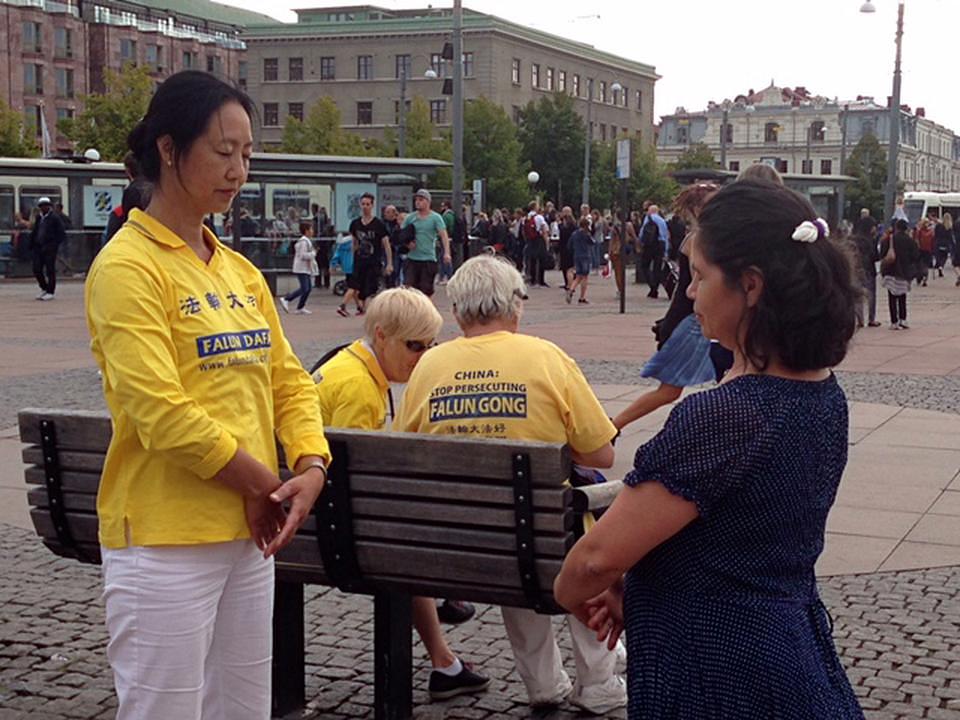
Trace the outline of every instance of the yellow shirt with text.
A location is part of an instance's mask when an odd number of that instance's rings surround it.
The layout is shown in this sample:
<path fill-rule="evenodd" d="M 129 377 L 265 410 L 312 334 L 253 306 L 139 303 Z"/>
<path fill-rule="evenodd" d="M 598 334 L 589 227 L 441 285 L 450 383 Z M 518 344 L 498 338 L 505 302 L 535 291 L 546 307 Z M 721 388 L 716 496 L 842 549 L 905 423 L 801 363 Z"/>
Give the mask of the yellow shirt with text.
<path fill-rule="evenodd" d="M 389 383 L 375 356 L 362 340 L 357 340 L 325 363 L 314 374 L 322 414 L 328 427 L 350 428 L 368 430 L 382 430 L 386 424 L 387 397 Z"/>
<path fill-rule="evenodd" d="M 282 445 L 291 468 L 303 455 L 319 455 L 329 462 L 329 450 L 311 380 L 284 336 L 270 292 L 260 271 L 241 255 L 224 246 L 205 228 L 206 241 L 215 249 L 206 265 L 177 235 L 144 212 L 132 210 L 128 221 L 96 257 L 85 286 L 85 307 L 93 354 L 102 372 L 104 394 L 113 422 L 113 434 L 106 458 L 97 500 L 101 543 L 110 549 L 134 545 L 178 545 L 221 542 L 249 538 L 242 497 L 213 478 L 240 447 L 274 471 L 278 469 L 276 438 Z"/>

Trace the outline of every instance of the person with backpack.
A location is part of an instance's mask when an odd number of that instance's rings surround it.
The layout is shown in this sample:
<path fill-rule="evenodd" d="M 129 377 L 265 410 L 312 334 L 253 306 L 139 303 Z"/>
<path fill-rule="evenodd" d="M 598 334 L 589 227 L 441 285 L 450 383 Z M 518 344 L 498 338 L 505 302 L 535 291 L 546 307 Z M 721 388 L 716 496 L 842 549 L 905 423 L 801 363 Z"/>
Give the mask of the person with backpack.
<path fill-rule="evenodd" d="M 522 233 L 525 244 L 525 256 L 528 280 L 531 286 L 536 285 L 543 287 L 549 287 L 545 281 L 545 272 L 546 256 L 549 239 L 549 226 L 544 218 L 540 213 L 538 200 L 529 202 L 528 211 L 522 226 Z"/>
<path fill-rule="evenodd" d="M 647 298 L 658 298 L 665 255 L 669 245 L 669 231 L 665 220 L 660 216 L 658 205 L 651 204 L 648 209 L 639 233 L 639 237 L 641 257 L 641 266 L 646 277 L 650 289 Z"/>

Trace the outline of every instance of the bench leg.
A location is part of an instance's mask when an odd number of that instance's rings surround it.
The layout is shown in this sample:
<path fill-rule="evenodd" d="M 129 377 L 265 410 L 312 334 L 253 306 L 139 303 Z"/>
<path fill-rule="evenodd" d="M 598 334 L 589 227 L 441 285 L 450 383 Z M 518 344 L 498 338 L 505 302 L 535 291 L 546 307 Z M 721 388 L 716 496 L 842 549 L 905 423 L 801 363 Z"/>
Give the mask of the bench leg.
<path fill-rule="evenodd" d="M 392 592 L 377 592 L 374 597 L 375 707 L 375 720 L 410 720 L 412 716 L 412 614 L 411 597 L 407 594 Z"/>
<path fill-rule="evenodd" d="M 274 717 L 280 717 L 303 708 L 305 704 L 305 667 L 304 592 L 302 584 L 277 581 L 275 587 L 273 623 L 272 704 L 272 713 Z"/>

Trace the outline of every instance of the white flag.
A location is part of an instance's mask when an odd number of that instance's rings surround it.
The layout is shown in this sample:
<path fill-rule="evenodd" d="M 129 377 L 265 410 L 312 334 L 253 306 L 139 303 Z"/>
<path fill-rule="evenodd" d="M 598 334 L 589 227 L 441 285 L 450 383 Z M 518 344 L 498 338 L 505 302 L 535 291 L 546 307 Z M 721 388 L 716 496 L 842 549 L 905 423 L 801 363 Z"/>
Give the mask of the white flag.
<path fill-rule="evenodd" d="M 53 152 L 51 137 L 45 115 L 45 106 L 41 104 L 40 107 L 40 119 L 42 139 L 42 156 L 45 158 L 52 157 L 52 150 Z"/>

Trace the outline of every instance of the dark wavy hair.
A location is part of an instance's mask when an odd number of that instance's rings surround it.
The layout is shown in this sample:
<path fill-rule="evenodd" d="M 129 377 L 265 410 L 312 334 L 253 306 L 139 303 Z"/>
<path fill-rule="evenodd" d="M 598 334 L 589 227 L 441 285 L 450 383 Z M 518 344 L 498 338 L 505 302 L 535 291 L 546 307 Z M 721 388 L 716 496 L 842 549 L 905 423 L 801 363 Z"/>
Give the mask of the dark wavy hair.
<path fill-rule="evenodd" d="M 698 246 L 707 261 L 720 267 L 731 287 L 738 286 L 743 272 L 754 267 L 764 276 L 764 287 L 758 303 L 746 318 L 748 323 L 742 353 L 758 369 L 765 370 L 774 356 L 791 370 L 800 371 L 834 367 L 843 360 L 856 327 L 855 308 L 862 295 L 847 251 L 824 236 L 812 243 L 791 240 L 794 231 L 803 221 L 816 219 L 817 215 L 806 198 L 792 190 L 766 182 L 744 180 L 727 185 L 708 201 L 699 215 Z"/>
<path fill-rule="evenodd" d="M 227 102 L 237 102 L 253 120 L 255 109 L 253 102 L 245 92 L 226 83 L 209 73 L 195 70 L 185 70 L 172 75 L 160 85 L 152 98 L 145 116 L 128 135 L 127 145 L 138 163 L 142 177 L 152 182 L 159 181 L 162 160 L 157 146 L 157 139 L 169 134 L 173 142 L 174 164 L 179 175 L 180 159 L 206 130 L 213 115 Z"/>

